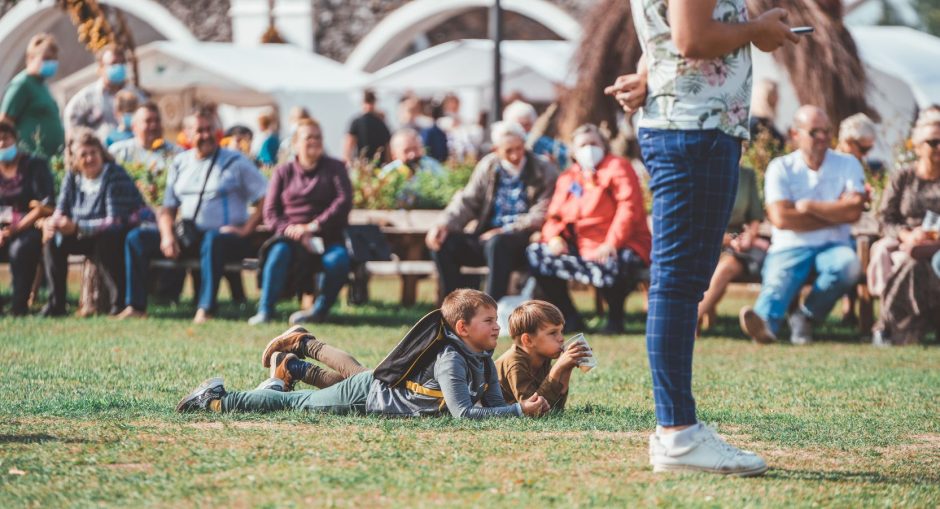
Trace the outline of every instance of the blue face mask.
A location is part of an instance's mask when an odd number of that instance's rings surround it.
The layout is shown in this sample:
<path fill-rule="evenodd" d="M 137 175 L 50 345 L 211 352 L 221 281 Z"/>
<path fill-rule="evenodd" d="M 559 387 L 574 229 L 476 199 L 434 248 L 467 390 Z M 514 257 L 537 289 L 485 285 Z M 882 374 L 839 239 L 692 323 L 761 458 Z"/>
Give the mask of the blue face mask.
<path fill-rule="evenodd" d="M 122 115 L 124 127 L 125 126 L 129 130 L 132 126 L 133 114 L 131 113 L 125 113 Z"/>
<path fill-rule="evenodd" d="M 40 69 L 40 76 L 44 78 L 50 78 L 55 75 L 58 69 L 59 62 L 56 60 L 43 60 L 42 65 Z"/>
<path fill-rule="evenodd" d="M 127 69 L 125 64 L 112 64 L 107 67 L 106 72 L 106 76 L 108 81 L 113 84 L 120 84 L 125 82 L 127 77 Z"/>
<path fill-rule="evenodd" d="M 7 163 L 12 162 L 16 158 L 17 154 L 17 147 L 15 144 L 6 148 L 0 149 L 0 162 Z"/>

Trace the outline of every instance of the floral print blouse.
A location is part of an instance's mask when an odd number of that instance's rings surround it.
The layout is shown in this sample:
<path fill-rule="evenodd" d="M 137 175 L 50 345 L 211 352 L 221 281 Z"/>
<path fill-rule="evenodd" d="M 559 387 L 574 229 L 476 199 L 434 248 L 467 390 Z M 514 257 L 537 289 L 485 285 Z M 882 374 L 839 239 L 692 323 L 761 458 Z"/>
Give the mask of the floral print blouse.
<path fill-rule="evenodd" d="M 672 40 L 668 17 L 668 0 L 631 0 L 634 23 L 646 58 L 649 72 L 647 101 L 643 109 L 639 127 L 674 130 L 703 130 L 718 129 L 734 137 L 744 139 L 749 139 L 749 113 L 752 76 L 750 45 L 746 45 L 719 58 L 702 60 L 688 59 L 681 56 Z M 745 0 L 718 0 L 712 18 L 727 23 L 742 23 L 748 20 Z"/>

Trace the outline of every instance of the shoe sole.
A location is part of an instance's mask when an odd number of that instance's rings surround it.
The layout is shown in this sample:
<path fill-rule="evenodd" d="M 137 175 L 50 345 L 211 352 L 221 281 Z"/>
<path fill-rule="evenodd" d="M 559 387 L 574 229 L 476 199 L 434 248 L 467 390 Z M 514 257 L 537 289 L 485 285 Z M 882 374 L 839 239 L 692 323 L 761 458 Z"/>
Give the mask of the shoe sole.
<path fill-rule="evenodd" d="M 184 413 L 183 408 L 190 402 L 196 398 L 199 394 L 208 389 L 215 386 L 220 386 L 224 385 L 222 377 L 215 377 L 204 381 L 194 390 L 180 401 L 176 407 L 177 413 Z"/>
<path fill-rule="evenodd" d="M 291 327 L 283 333 L 269 341 L 262 354 L 261 360 L 263 368 L 271 368 L 270 358 L 274 352 L 273 347 L 276 342 L 287 336 L 298 332 L 309 333 L 307 329 L 300 325 L 296 325 Z"/>
<path fill-rule="evenodd" d="M 754 477 L 762 475 L 770 468 L 766 465 L 749 470 L 737 471 L 726 471 L 704 467 L 699 467 L 687 465 L 653 465 L 653 473 L 680 472 L 709 473 L 741 477 Z"/>
<path fill-rule="evenodd" d="M 742 313 L 739 319 L 742 330 L 756 342 L 760 344 L 773 344 L 776 340 L 774 337 L 770 336 L 762 319 L 752 310 L 749 309 Z"/>

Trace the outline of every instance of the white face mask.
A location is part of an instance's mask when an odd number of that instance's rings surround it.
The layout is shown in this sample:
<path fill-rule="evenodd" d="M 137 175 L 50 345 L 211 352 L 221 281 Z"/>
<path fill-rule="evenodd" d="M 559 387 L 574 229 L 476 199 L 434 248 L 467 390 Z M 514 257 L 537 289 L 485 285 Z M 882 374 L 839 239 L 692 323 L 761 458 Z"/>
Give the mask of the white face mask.
<path fill-rule="evenodd" d="M 506 159 L 500 159 L 500 164 L 503 169 L 512 174 L 515 175 L 519 174 L 525 165 L 526 161 L 525 157 L 523 157 L 518 165 L 514 165 Z"/>
<path fill-rule="evenodd" d="M 596 166 L 604 159 L 604 152 L 603 148 L 593 145 L 585 145 L 576 151 L 575 155 L 575 159 L 581 167 L 583 171 L 592 172 L 596 170 Z"/>

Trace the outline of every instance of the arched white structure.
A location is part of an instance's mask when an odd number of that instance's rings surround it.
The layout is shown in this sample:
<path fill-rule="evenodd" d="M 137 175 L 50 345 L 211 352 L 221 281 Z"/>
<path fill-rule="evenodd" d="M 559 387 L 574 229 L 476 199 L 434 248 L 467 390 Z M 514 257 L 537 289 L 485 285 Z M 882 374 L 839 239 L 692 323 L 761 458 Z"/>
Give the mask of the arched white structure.
<path fill-rule="evenodd" d="M 346 60 L 346 65 L 356 70 L 372 72 L 387 65 L 411 43 L 413 38 L 408 36 L 422 33 L 457 15 L 472 9 L 493 6 L 494 0 L 415 0 L 395 10 L 374 27 L 358 45 Z M 583 32 L 580 23 L 566 11 L 545 0 L 502 0 L 501 5 L 504 10 L 517 13 L 540 23 L 567 41 L 579 41 Z"/>
<path fill-rule="evenodd" d="M 5 56 L 0 64 L 0 84 L 7 84 L 22 62 L 22 56 L 28 40 L 33 34 L 46 31 L 66 14 L 50 0 L 21 0 L 0 19 L 0 54 Z M 99 0 L 99 2 L 121 10 L 132 15 L 150 26 L 169 40 L 184 42 L 197 40 L 183 23 L 160 4 L 152 0 Z"/>

